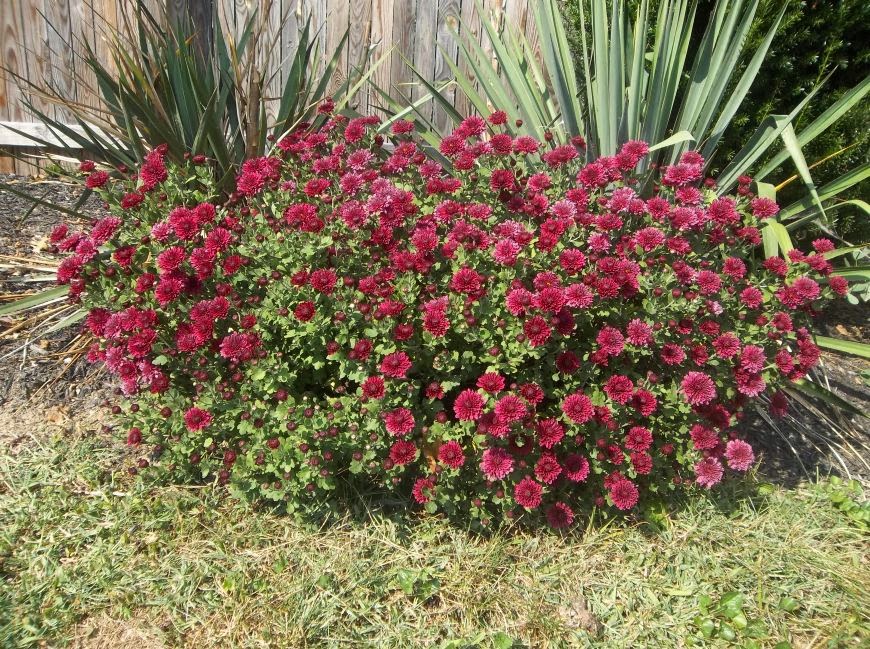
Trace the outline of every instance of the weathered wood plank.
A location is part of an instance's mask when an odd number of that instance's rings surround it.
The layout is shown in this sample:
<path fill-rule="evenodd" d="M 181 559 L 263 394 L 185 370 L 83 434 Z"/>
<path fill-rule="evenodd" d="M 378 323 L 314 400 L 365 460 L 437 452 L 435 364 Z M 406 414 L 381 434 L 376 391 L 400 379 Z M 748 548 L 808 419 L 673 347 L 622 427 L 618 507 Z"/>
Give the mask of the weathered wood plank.
<path fill-rule="evenodd" d="M 349 65 L 354 66 L 358 65 L 363 61 L 371 42 L 372 5 L 367 0 L 356 5 L 353 12 L 352 25 L 348 46 Z M 363 89 L 354 101 L 355 106 L 358 111 L 365 114 L 369 111 L 368 89 Z"/>
<path fill-rule="evenodd" d="M 379 61 L 382 57 L 387 56 L 371 77 L 372 82 L 385 92 L 391 92 L 391 62 L 393 55 L 391 51 L 393 47 L 393 16 L 391 0 L 372 0 L 371 35 L 371 42 L 377 45 L 377 49 L 372 58 L 372 62 Z M 369 112 L 373 111 L 375 107 L 382 104 L 380 97 L 372 93 L 369 100 Z"/>
<path fill-rule="evenodd" d="M 412 93 L 413 74 L 406 62 L 413 60 L 413 52 L 416 38 L 417 16 L 418 1 L 414 0 L 393 0 L 393 13 L 392 17 L 394 50 L 390 62 L 389 72 L 390 94 L 410 98 Z"/>
<path fill-rule="evenodd" d="M 412 58 L 415 70 L 428 82 L 432 82 L 434 77 L 437 33 L 437 0 L 419 0 L 417 12 L 417 30 L 414 50 Z M 415 85 L 411 98 L 415 101 L 429 93 L 414 74 Z M 433 108 L 433 101 L 419 108 L 419 112 L 431 119 Z"/>
<path fill-rule="evenodd" d="M 438 19 L 436 36 L 437 42 L 437 49 L 435 55 L 434 81 L 437 87 L 453 78 L 452 71 L 445 61 L 445 56 L 456 63 L 458 50 L 458 45 L 453 34 L 458 32 L 459 26 L 460 7 L 459 0 L 440 0 L 438 8 Z M 449 130 L 452 122 L 447 113 L 441 106 L 435 106 L 433 118 L 435 123 L 442 131 Z M 450 100 L 455 100 L 456 93 L 455 86 L 451 86 L 442 93 Z"/>
<path fill-rule="evenodd" d="M 45 81 L 55 89 L 61 97 L 75 97 L 75 83 L 68 60 L 70 53 L 69 43 L 71 39 L 69 8 L 68 0 L 43 0 L 42 6 L 46 24 L 46 42 L 48 57 L 48 74 Z M 71 119 L 71 114 L 59 107 L 55 106 L 50 114 L 56 119 L 67 121 Z"/>

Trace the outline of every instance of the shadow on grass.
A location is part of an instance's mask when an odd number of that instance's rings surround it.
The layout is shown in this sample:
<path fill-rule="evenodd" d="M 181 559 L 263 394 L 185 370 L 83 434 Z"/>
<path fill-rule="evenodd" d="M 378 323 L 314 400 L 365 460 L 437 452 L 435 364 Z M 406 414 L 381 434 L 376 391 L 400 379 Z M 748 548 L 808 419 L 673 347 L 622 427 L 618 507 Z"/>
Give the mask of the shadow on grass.
<path fill-rule="evenodd" d="M 428 514 L 412 503 L 364 481 L 342 481 L 330 501 L 313 504 L 305 509 L 289 512 L 286 507 L 238 499 L 221 487 L 209 484 L 201 485 L 177 484 L 156 472 L 146 471 L 135 477 L 127 474 L 123 466 L 130 461 L 127 449 L 110 439 L 96 435 L 85 437 L 60 437 L 45 441 L 40 447 L 31 449 L 15 461 L 23 463 L 19 470 L 18 487 L 33 492 L 59 486 L 77 494 L 134 494 L 155 506 L 163 499 L 170 498 L 179 509 L 227 505 L 275 516 L 284 516 L 310 530 L 330 529 L 350 524 L 356 527 L 388 522 L 400 542 L 412 541 L 421 524 L 430 524 L 434 521 L 450 530 L 481 537 L 539 534 L 562 536 L 566 541 L 583 538 L 589 529 L 607 527 L 635 528 L 651 540 L 663 533 L 682 512 L 703 502 L 728 517 L 745 510 L 762 508 L 772 488 L 753 474 L 742 481 L 729 481 L 710 491 L 694 488 L 689 491 L 674 490 L 666 500 L 644 500 L 628 515 L 613 514 L 601 508 L 578 511 L 575 524 L 568 532 L 552 531 L 541 518 L 523 515 L 512 521 L 493 515 L 491 525 L 486 526 L 466 515 Z M 4 478 L 4 467 L 0 464 L 0 478 Z"/>

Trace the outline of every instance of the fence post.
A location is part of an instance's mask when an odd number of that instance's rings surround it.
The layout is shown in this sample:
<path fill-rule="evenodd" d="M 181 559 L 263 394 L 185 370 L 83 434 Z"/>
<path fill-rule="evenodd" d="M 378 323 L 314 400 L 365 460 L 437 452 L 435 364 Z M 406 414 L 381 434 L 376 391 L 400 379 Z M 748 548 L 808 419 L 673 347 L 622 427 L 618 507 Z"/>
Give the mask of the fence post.
<path fill-rule="evenodd" d="M 185 35 L 192 36 L 195 47 L 205 63 L 208 63 L 213 42 L 214 17 L 214 0 L 166 0 L 167 15 L 173 27 L 180 27 Z"/>

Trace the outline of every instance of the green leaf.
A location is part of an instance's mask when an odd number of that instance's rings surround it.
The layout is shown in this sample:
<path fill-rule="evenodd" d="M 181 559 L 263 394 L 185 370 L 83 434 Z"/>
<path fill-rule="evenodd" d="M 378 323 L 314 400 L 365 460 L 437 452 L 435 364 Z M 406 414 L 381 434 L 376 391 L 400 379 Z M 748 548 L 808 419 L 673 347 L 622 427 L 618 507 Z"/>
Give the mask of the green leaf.
<path fill-rule="evenodd" d="M 824 220 L 828 220 L 818 193 L 802 151 L 794 131 L 792 124 L 788 124 L 781 134 L 786 149 L 794 162 L 797 169 L 813 200 L 821 213 Z"/>
<path fill-rule="evenodd" d="M 68 286 L 58 286 L 40 292 L 36 294 L 19 299 L 0 307 L 0 316 L 13 315 L 32 308 L 38 308 L 64 299 L 68 292 Z"/>
<path fill-rule="evenodd" d="M 649 148 L 650 152 L 678 144 L 682 142 L 691 141 L 695 141 L 695 139 L 689 131 L 680 131 Z"/>
<path fill-rule="evenodd" d="M 815 336 L 814 340 L 819 347 L 849 354 L 870 360 L 870 344 L 859 342 L 840 339 L 824 336 Z"/>
<path fill-rule="evenodd" d="M 833 392 L 814 382 L 809 381 L 805 379 L 802 379 L 793 383 L 784 391 L 789 392 L 796 390 L 805 394 L 811 397 L 817 398 L 836 408 L 841 409 L 851 414 L 864 417 L 869 416 L 854 405 Z"/>
<path fill-rule="evenodd" d="M 784 596 L 779 600 L 778 606 L 780 609 L 791 613 L 798 609 L 800 605 L 797 600 L 789 596 Z"/>

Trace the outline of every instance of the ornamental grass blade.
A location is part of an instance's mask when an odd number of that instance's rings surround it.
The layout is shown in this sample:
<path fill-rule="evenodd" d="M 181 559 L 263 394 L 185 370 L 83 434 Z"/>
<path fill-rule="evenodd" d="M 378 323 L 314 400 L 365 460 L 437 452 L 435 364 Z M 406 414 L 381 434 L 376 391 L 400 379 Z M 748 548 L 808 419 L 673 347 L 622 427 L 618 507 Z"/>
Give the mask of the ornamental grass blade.
<path fill-rule="evenodd" d="M 579 100 L 579 89 L 577 83 L 577 76 L 570 47 L 556 0 L 544 0 L 531 3 L 539 36 L 541 52 L 545 63 L 547 75 L 552 85 L 563 127 L 568 136 L 583 135 L 583 119 L 582 110 Z M 529 57 L 533 61 L 535 57 Z"/>
<path fill-rule="evenodd" d="M 870 177 L 870 163 L 866 163 L 851 170 L 817 190 L 820 201 L 827 201 Z M 782 220 L 796 218 L 813 207 L 815 201 L 812 197 L 808 196 L 791 204 L 782 210 L 778 216 Z"/>
<path fill-rule="evenodd" d="M 802 148 L 833 125 L 864 98 L 870 90 L 870 74 L 858 84 L 846 93 L 797 135 L 798 145 Z M 758 172 L 757 177 L 763 179 L 784 162 L 789 157 L 789 152 L 784 149 L 775 156 Z"/>
<path fill-rule="evenodd" d="M 786 390 L 788 392 L 795 390 L 811 397 L 817 398 L 836 408 L 857 416 L 864 417 L 869 417 L 866 413 L 830 390 L 814 382 L 805 379 L 801 379 L 792 383 Z"/>
<path fill-rule="evenodd" d="M 691 141 L 695 141 L 695 139 L 689 131 L 680 131 L 660 142 L 649 147 L 649 151 L 651 152 L 685 142 Z"/>
<path fill-rule="evenodd" d="M 781 135 L 782 139 L 789 154 L 794 162 L 800 176 L 807 188 L 813 200 L 821 213 L 823 221 L 827 224 L 827 217 L 814 182 L 802 151 L 797 139 L 793 126 L 790 122 L 783 131 Z"/>
<path fill-rule="evenodd" d="M 816 335 L 813 339 L 819 347 L 852 355 L 866 359 L 870 359 L 870 344 L 854 341 Z"/>
<path fill-rule="evenodd" d="M 787 5 L 784 4 L 773 24 L 751 59 L 732 92 L 713 127 L 707 132 L 709 121 L 714 115 L 710 112 L 709 119 L 705 120 L 704 130 L 706 134 L 701 152 L 705 159 L 709 161 L 712 157 L 720 141 L 756 79 L 761 66 L 778 31 Z M 759 175 L 758 179 L 763 179 L 765 175 Z"/>
<path fill-rule="evenodd" d="M 798 106 L 788 115 L 769 115 L 760 125 L 744 146 L 721 173 L 717 179 L 717 194 L 722 195 L 728 192 L 738 180 L 739 176 L 744 175 L 761 156 L 768 150 L 794 118 L 798 114 L 818 90 L 818 86 L 802 100 Z"/>
<path fill-rule="evenodd" d="M 0 316 L 14 315 L 30 309 L 42 307 L 65 299 L 69 289 L 69 286 L 56 286 L 33 295 L 22 298 L 0 307 Z"/>

